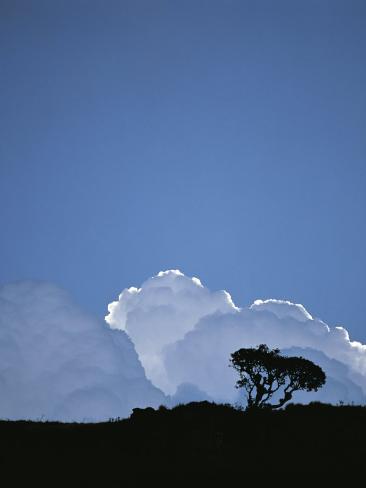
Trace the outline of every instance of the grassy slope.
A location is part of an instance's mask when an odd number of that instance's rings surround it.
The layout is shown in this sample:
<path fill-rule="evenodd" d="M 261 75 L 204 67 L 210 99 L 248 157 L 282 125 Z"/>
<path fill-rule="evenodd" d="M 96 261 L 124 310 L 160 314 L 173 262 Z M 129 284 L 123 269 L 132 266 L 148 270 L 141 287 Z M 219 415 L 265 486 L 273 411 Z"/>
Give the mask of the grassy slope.
<path fill-rule="evenodd" d="M 229 473 L 243 479 L 249 477 L 262 477 L 264 472 L 273 473 L 277 476 L 287 475 L 290 470 L 294 476 L 321 472 L 326 475 L 354 473 L 366 476 L 366 407 L 317 405 L 306 406 L 289 406 L 286 410 L 275 412 L 263 411 L 256 413 L 245 413 L 224 405 L 218 405 L 202 402 L 177 407 L 171 410 L 162 408 L 157 411 L 151 409 L 136 410 L 130 419 L 97 424 L 68 424 L 41 422 L 0 422 L 0 472 L 2 477 L 8 476 L 13 481 L 3 486 L 26 486 L 31 482 L 48 482 L 50 486 L 119 486 L 135 486 L 125 482 L 132 477 L 168 475 L 173 480 L 189 473 L 208 474 L 212 476 Z"/>

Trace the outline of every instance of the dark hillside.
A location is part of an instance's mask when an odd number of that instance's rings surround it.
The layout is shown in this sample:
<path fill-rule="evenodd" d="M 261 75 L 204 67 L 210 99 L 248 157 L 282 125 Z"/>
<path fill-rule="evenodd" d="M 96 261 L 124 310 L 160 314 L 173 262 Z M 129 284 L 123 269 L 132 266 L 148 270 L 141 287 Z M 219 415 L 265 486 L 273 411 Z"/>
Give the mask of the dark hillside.
<path fill-rule="evenodd" d="M 230 406 L 201 402 L 177 407 L 171 410 L 162 407 L 158 410 L 137 408 L 129 419 L 97 424 L 70 424 L 39 422 L 0 422 L 0 459 L 2 476 L 11 479 L 13 483 L 2 486 L 24 486 L 47 483 L 51 486 L 125 486 L 128 479 L 138 479 L 143 476 L 161 475 L 173 480 L 184 475 L 231 476 L 246 477 L 257 476 L 264 470 L 277 476 L 321 473 L 329 477 L 350 473 L 366 476 L 366 408 L 351 406 L 333 406 L 321 404 L 299 405 L 289 405 L 286 410 L 276 411 L 243 412 Z"/>

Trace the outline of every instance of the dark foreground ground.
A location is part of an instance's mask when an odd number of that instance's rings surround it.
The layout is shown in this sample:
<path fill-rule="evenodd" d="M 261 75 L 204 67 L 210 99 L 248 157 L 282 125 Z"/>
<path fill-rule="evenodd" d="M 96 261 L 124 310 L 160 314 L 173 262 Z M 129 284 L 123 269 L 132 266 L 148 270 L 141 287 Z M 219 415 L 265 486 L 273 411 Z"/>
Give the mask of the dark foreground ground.
<path fill-rule="evenodd" d="M 200 481 L 200 486 L 211 486 L 213 481 L 227 479 L 221 486 L 229 486 L 228 478 L 239 481 L 238 486 L 252 486 L 254 478 L 256 486 L 271 485 L 277 480 L 299 483 L 305 477 L 322 477 L 328 481 L 343 477 L 349 480 L 357 475 L 365 480 L 366 472 L 366 407 L 313 404 L 307 406 L 291 405 L 282 411 L 243 412 L 229 406 L 203 403 L 193 403 L 168 410 L 162 407 L 158 410 L 135 410 L 130 419 L 97 424 L 70 424 L 39 422 L 0 422 L 0 486 L 60 486 L 101 487 L 144 486 L 143 479 L 172 485 L 180 485 L 183 480 Z"/>

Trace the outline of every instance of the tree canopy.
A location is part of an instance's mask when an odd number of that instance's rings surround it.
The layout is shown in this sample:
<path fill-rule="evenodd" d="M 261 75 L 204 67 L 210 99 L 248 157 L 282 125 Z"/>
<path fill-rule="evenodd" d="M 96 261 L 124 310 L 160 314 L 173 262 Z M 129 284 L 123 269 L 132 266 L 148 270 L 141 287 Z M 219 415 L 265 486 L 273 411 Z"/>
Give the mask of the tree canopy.
<path fill-rule="evenodd" d="M 236 388 L 244 388 L 247 394 L 248 408 L 255 407 L 267 407 L 273 409 L 279 408 L 292 398 L 293 393 L 298 390 L 316 391 L 325 384 L 326 376 L 322 369 L 311 361 L 301 357 L 291 357 L 281 356 L 279 348 L 270 350 L 267 345 L 262 344 L 255 348 L 243 348 L 238 350 L 231 354 L 231 365 L 239 374 L 239 379 L 236 384 Z M 270 400 L 278 391 L 279 397 L 276 404 L 271 403 Z"/>

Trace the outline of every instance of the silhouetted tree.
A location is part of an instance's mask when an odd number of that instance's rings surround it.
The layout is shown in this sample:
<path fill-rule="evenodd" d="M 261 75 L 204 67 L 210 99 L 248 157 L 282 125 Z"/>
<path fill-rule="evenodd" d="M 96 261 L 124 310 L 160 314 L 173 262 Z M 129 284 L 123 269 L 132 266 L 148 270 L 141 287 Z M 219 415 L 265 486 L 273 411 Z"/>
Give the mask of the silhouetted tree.
<path fill-rule="evenodd" d="M 311 361 L 301 357 L 291 357 L 281 356 L 279 349 L 270 350 L 267 345 L 262 344 L 255 348 L 242 348 L 231 354 L 231 365 L 239 374 L 240 378 L 237 382 L 236 387 L 245 389 L 248 401 L 248 408 L 255 407 L 267 407 L 273 409 L 279 408 L 292 398 L 293 393 L 298 390 L 316 391 L 326 382 L 326 375 L 322 369 Z M 276 392 L 282 393 L 282 395 L 276 404 L 268 402 Z"/>

